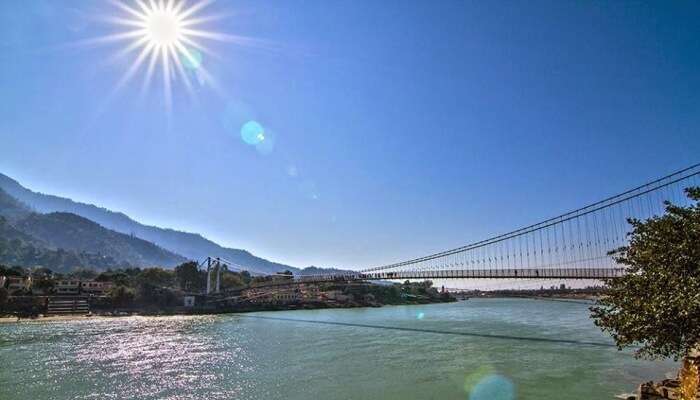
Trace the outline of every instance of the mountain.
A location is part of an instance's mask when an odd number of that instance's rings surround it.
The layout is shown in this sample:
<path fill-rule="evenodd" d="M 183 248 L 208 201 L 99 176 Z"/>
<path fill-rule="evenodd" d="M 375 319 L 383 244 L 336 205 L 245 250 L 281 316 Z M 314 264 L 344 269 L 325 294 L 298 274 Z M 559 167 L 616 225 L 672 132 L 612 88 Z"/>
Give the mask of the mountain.
<path fill-rule="evenodd" d="M 334 274 L 344 274 L 349 273 L 354 271 L 345 270 L 334 268 L 321 268 L 314 266 L 310 266 L 303 269 L 298 273 L 301 275 L 311 275 Z"/>
<path fill-rule="evenodd" d="M 0 189 L 0 215 L 2 222 L 0 229 L 1 246 L 0 262 L 18 264 L 30 266 L 39 265 L 54 269 L 71 269 L 75 267 L 100 267 L 156 266 L 175 266 L 186 261 L 184 257 L 170 252 L 142 239 L 107 229 L 92 221 L 72 213 L 57 213 L 41 214 L 32 211 L 29 207 Z"/>
<path fill-rule="evenodd" d="M 15 227 L 21 231 L 43 241 L 53 248 L 58 248 L 80 252 L 99 254 L 135 266 L 158 266 L 173 267 L 187 261 L 184 257 L 163 249 L 152 243 L 142 239 L 107 229 L 92 221 L 74 214 L 72 213 L 56 213 L 42 214 L 34 213 L 14 223 Z"/>
<path fill-rule="evenodd" d="M 0 216 L 0 264 L 24 266 L 44 266 L 61 273 L 68 272 L 76 268 L 86 268 L 103 269 L 120 267 L 124 265 L 111 258 L 100 255 L 81 252 L 69 251 L 62 249 L 52 249 L 46 243 L 23 232 L 11 225 L 5 217 Z"/>
<path fill-rule="evenodd" d="M 31 209 L 24 204 L 14 198 L 1 189 L 0 190 L 0 215 L 5 217 L 9 221 L 15 221 L 20 219 L 26 217 L 32 213 Z"/>
<path fill-rule="evenodd" d="M 266 272 L 270 273 L 288 270 L 298 273 L 299 269 L 286 265 L 272 262 L 263 258 L 257 257 L 245 250 L 228 248 L 222 246 L 198 234 L 185 232 L 141 224 L 122 213 L 56 196 L 39 193 L 29 190 L 16 181 L 5 175 L 0 174 L 0 188 L 35 211 L 41 213 L 71 213 L 95 222 L 105 228 L 151 242 L 173 253 L 181 255 L 194 260 L 201 260 L 208 256 L 220 257 L 245 267 L 252 271 Z"/>
<path fill-rule="evenodd" d="M 48 244 L 18 229 L 11 224 L 8 219 L 1 215 L 0 216 L 0 239 L 9 242 L 14 241 L 18 241 L 22 244 L 26 244 L 31 245 L 37 247 L 47 247 Z"/>

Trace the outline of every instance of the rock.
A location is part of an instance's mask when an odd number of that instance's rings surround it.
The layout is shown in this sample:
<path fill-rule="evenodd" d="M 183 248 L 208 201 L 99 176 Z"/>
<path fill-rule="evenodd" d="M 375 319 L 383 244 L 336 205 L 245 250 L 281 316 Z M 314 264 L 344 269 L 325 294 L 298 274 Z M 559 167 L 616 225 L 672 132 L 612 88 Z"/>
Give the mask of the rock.
<path fill-rule="evenodd" d="M 635 394 L 623 393 L 625 394 L 616 395 L 615 397 L 616 399 L 625 400 L 637 400 L 637 396 Z"/>

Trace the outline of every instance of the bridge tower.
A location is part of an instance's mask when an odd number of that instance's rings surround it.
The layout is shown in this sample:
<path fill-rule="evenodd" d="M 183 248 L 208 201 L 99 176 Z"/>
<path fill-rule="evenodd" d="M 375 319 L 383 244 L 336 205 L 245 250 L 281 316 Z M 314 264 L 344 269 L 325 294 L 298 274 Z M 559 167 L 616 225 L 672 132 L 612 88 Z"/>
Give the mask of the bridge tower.
<path fill-rule="evenodd" d="M 206 261 L 207 265 L 207 279 L 206 294 L 216 293 L 220 293 L 221 276 L 222 270 L 222 264 L 220 258 L 212 259 L 211 257 L 207 257 Z M 216 273 L 216 281 L 215 286 L 213 291 L 212 289 L 212 273 Z"/>
<path fill-rule="evenodd" d="M 206 275 L 207 277 L 206 294 L 210 294 L 211 290 L 211 273 L 212 261 L 211 257 L 207 257 L 207 273 Z"/>
<path fill-rule="evenodd" d="M 218 256 L 216 259 L 216 282 L 215 293 L 219 293 L 220 291 L 220 282 L 222 265 Z"/>

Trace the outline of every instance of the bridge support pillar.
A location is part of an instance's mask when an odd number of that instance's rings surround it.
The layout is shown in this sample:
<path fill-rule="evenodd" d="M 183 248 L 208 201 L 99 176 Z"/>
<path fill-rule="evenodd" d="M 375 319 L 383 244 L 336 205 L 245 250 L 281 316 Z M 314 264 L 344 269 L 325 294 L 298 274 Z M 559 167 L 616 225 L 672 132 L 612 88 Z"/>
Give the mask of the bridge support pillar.
<path fill-rule="evenodd" d="M 211 257 L 207 257 L 207 279 L 206 290 L 206 294 L 210 294 L 211 290 L 211 268 L 212 266 Z"/>
<path fill-rule="evenodd" d="M 220 291 L 220 284 L 221 272 L 222 266 L 219 258 L 217 258 L 216 261 L 216 280 L 215 293 L 219 293 Z"/>

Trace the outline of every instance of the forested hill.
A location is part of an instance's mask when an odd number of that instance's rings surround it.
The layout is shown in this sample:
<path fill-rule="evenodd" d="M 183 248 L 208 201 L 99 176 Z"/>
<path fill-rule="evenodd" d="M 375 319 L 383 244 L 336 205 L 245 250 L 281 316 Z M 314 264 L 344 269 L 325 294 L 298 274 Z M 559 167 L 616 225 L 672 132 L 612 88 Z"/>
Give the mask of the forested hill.
<path fill-rule="evenodd" d="M 32 212 L 29 207 L 9 195 L 0 188 L 0 216 L 4 216 L 8 221 L 15 221 L 25 217 L 31 214 Z"/>
<path fill-rule="evenodd" d="M 136 266 L 156 266 L 173 267 L 188 260 L 183 257 L 161 248 L 154 244 L 142 239 L 107 229 L 94 222 L 80 216 L 69 213 L 56 213 L 42 214 L 34 213 L 14 223 L 15 227 L 24 232 L 47 243 L 50 247 L 54 248 L 99 254 Z"/>
<path fill-rule="evenodd" d="M 52 249 L 47 244 L 20 231 L 9 223 L 5 217 L 0 216 L 0 264 L 29 267 L 38 266 L 46 267 L 56 272 L 64 273 L 80 268 L 88 268 L 101 270 L 109 268 L 118 268 L 126 265 L 112 258 L 98 254 L 70 251 L 62 249 Z"/>
<path fill-rule="evenodd" d="M 77 267 L 106 268 L 136 266 L 159 266 L 172 267 L 187 260 L 183 257 L 165 250 L 150 242 L 104 228 L 96 223 L 74 214 L 66 213 L 39 214 L 32 211 L 24 204 L 0 189 L 0 263 L 24 266 L 41 266 L 64 272 Z"/>
<path fill-rule="evenodd" d="M 151 242 L 173 253 L 178 254 L 190 259 L 199 260 L 209 256 L 216 256 L 224 258 L 255 271 L 268 272 L 277 272 L 287 270 L 298 272 L 297 268 L 277 263 L 255 256 L 246 250 L 226 248 L 198 234 L 145 225 L 133 220 L 125 214 L 88 204 L 76 202 L 70 199 L 34 192 L 22 186 L 16 181 L 0 173 L 0 188 L 39 213 L 72 213 L 93 221 L 105 228 Z"/>

